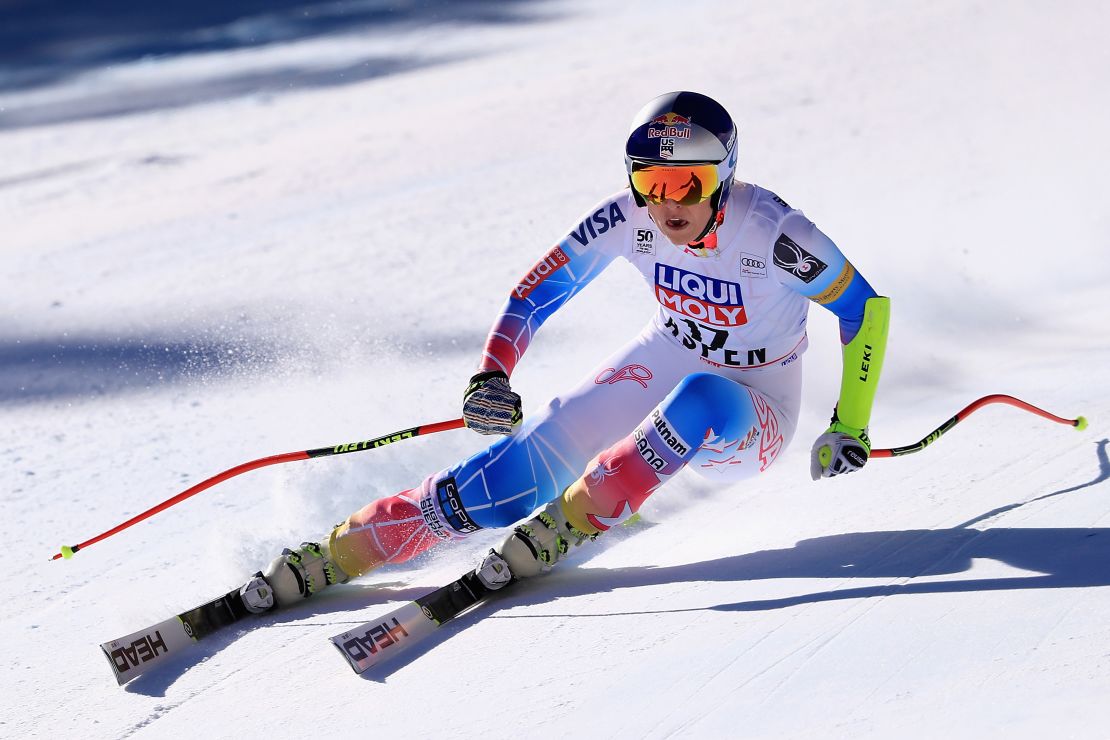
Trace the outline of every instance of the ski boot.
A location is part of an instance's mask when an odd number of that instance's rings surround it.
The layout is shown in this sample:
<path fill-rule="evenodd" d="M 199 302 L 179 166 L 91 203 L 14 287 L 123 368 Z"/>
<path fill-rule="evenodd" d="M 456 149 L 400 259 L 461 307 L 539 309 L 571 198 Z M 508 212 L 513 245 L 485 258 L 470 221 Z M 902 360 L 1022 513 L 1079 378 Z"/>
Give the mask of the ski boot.
<path fill-rule="evenodd" d="M 587 533 L 569 522 L 564 511 L 564 497 L 549 503 L 531 519 L 515 527 L 512 533 L 496 548 L 491 551 L 474 573 L 489 589 L 497 590 L 514 578 L 525 578 L 549 571 L 557 562 L 566 557 L 570 550 L 596 538 L 600 532 Z"/>
<path fill-rule="evenodd" d="M 296 603 L 332 584 L 348 582 L 349 576 L 332 561 L 328 552 L 317 543 L 305 542 L 296 550 L 284 549 L 281 555 L 274 559 L 264 572 L 259 572 L 239 590 L 247 610 L 259 613 L 277 606 L 282 607 Z"/>
<path fill-rule="evenodd" d="M 256 614 L 260 614 L 273 608 L 275 603 L 272 590 L 260 571 L 255 573 L 249 581 L 240 588 L 239 595 L 247 611 Z"/>

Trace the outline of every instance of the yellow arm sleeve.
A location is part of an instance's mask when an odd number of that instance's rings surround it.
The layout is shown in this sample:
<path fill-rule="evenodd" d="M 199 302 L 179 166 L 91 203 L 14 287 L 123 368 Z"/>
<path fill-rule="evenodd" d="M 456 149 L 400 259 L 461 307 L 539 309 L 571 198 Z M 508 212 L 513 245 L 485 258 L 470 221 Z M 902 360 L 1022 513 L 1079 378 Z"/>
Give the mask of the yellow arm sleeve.
<path fill-rule="evenodd" d="M 843 370 L 840 394 L 837 409 L 837 417 L 842 424 L 858 429 L 866 429 L 869 423 L 877 386 L 879 381 L 886 349 L 890 312 L 890 301 L 889 297 L 875 296 L 866 301 L 862 326 L 852 341 L 843 347 Z"/>

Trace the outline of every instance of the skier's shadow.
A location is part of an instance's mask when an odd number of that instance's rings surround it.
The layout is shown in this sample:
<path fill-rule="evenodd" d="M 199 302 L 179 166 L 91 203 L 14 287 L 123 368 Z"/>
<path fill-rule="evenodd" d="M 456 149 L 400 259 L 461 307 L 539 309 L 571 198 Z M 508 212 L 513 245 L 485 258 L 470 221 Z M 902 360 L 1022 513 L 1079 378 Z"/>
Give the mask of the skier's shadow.
<path fill-rule="evenodd" d="M 1008 577 L 911 582 L 836 589 L 778 599 L 740 602 L 709 607 L 721 611 L 759 611 L 812 603 L 893 595 L 1044 588 L 1110 586 L 1110 528 L 996 528 L 976 529 L 971 526 L 1026 505 L 1078 491 L 1110 480 L 1109 439 L 1097 442 L 1098 474 L 1089 482 L 1038 496 L 1028 501 L 1000 507 L 949 529 L 858 532 L 802 540 L 790 548 L 762 551 L 703 562 L 661 568 L 579 569 L 551 576 L 564 576 L 558 586 L 558 596 L 575 596 L 612 588 L 644 586 L 681 581 L 738 581 L 770 579 L 825 578 L 839 580 L 877 578 L 911 579 L 967 572 L 975 559 L 995 560 L 1031 574 Z M 540 603 L 542 599 L 517 603 Z"/>
<path fill-rule="evenodd" d="M 1106 454 L 1110 439 L 1097 442 L 1099 474 L 1090 482 L 1046 494 L 1026 502 L 1001 507 L 950 529 L 855 532 L 803 540 L 789 548 L 755 552 L 695 563 L 662 567 L 593 568 L 585 567 L 557 569 L 547 576 L 518 583 L 511 591 L 474 610 L 492 619 L 605 618 L 680 611 L 760 611 L 828 601 L 898 595 L 1022 589 L 1110 586 L 1110 528 L 971 528 L 974 524 L 1024 505 L 1088 488 L 1110 480 L 1110 460 Z M 974 559 L 991 559 L 1036 575 L 973 579 L 933 580 L 832 589 L 778 599 L 746 601 L 703 607 L 584 614 L 578 613 L 509 614 L 504 612 L 522 606 L 549 605 L 558 599 L 621 589 L 690 581 L 735 581 L 826 578 L 841 585 L 850 579 L 906 579 L 959 574 L 969 570 Z M 368 606 L 413 600 L 430 590 L 378 583 L 327 590 L 301 606 L 260 618 L 265 626 L 282 626 L 293 621 L 306 628 L 305 617 L 319 615 L 329 627 L 357 626 L 367 620 L 363 614 L 345 622 L 332 620 L 339 612 L 364 610 Z M 235 630 L 212 636 L 193 651 L 127 684 L 127 691 L 160 696 L 187 669 L 211 656 L 238 638 Z M 421 642 L 361 675 L 364 680 L 380 683 L 475 622 L 465 614 Z M 606 546 L 604 537 L 596 545 Z"/>
<path fill-rule="evenodd" d="M 505 595 L 479 607 L 491 619 L 605 618 L 680 611 L 761 611 L 829 601 L 899 595 L 1024 589 L 1110 586 L 1110 528 L 971 528 L 975 524 L 1024 505 L 1088 488 L 1110 480 L 1110 458 L 1106 455 L 1110 439 L 1097 442 L 1098 475 L 1090 482 L 1046 494 L 1025 502 L 1001 507 L 950 529 L 855 532 L 803 540 L 789 548 L 755 552 L 695 563 L 663 567 L 597 568 L 579 567 L 553 571 L 549 576 L 522 582 Z M 597 613 L 570 613 L 516 614 L 500 613 L 522 606 L 549 605 L 556 599 L 684 581 L 736 581 L 828 578 L 839 587 L 780 599 L 746 601 L 703 607 Z M 382 681 L 476 621 L 465 616 L 442 627 L 433 637 L 362 676 L 367 680 Z M 959 574 L 968 571 L 976 558 L 998 561 L 1031 574 L 993 578 L 910 581 L 918 578 Z M 908 582 L 839 588 L 850 579 L 904 579 Z"/>
<path fill-rule="evenodd" d="M 762 611 L 827 601 L 900 595 L 1020 589 L 1110 586 L 1110 528 L 1025 528 L 1017 529 L 955 529 L 858 532 L 804 540 L 789 548 L 759 552 L 670 567 L 576 568 L 517 585 L 513 591 L 481 607 L 487 618 L 522 619 L 569 619 L 623 617 L 689 611 Z M 901 583 L 835 589 L 770 600 L 755 600 L 701 607 L 590 613 L 563 613 L 555 609 L 539 614 L 501 614 L 516 607 L 550 605 L 558 599 L 684 581 L 749 581 L 765 579 L 827 578 L 844 584 L 848 579 L 886 578 L 911 579 L 927 576 L 954 575 L 968 570 L 974 559 L 992 559 L 1039 575 Z M 475 622 L 465 614 L 410 650 L 362 676 L 367 680 L 380 681 Z"/>

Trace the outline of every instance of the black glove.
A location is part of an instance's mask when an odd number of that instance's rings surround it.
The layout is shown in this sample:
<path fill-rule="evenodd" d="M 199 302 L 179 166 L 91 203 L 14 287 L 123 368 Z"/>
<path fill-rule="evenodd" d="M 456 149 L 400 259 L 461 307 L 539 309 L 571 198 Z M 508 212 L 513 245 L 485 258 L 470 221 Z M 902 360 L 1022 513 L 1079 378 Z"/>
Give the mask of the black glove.
<path fill-rule="evenodd" d="M 463 417 L 467 427 L 486 435 L 496 434 L 510 435 L 523 419 L 521 397 L 511 390 L 507 374 L 501 371 L 489 371 L 473 375 L 464 394 Z"/>

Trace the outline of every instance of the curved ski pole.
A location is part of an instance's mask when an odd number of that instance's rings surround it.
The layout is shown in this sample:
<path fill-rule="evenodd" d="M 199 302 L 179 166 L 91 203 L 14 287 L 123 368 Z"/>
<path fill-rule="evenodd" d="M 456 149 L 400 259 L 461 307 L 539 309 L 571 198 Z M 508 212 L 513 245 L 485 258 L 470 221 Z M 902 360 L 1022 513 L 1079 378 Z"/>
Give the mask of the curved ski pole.
<path fill-rule="evenodd" d="M 921 451 L 934 442 L 953 427 L 979 408 L 994 403 L 1007 404 L 1040 416 L 1051 421 L 1072 426 L 1081 431 L 1087 427 L 1087 420 L 1082 416 L 1072 419 L 1067 419 L 1051 413 L 1011 396 L 1000 394 L 993 394 L 981 398 L 970 404 L 915 444 L 885 449 L 871 449 L 870 458 L 887 458 L 901 456 Z"/>
<path fill-rule="evenodd" d="M 247 462 L 224 471 L 193 486 L 167 500 L 92 538 L 73 546 L 63 546 L 50 560 L 69 559 L 78 551 L 118 533 L 217 484 L 244 473 L 263 467 L 282 463 L 368 450 L 418 436 L 465 427 L 464 419 L 460 418 L 415 427 L 388 434 L 369 440 L 271 456 Z"/>

